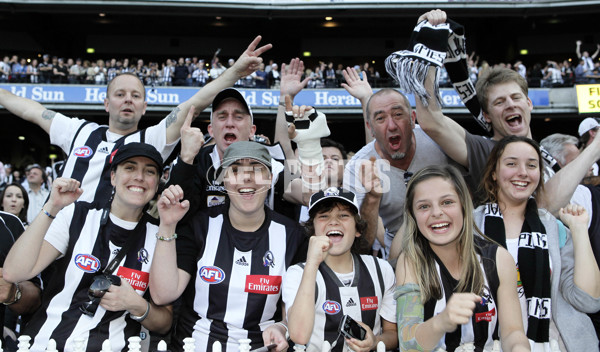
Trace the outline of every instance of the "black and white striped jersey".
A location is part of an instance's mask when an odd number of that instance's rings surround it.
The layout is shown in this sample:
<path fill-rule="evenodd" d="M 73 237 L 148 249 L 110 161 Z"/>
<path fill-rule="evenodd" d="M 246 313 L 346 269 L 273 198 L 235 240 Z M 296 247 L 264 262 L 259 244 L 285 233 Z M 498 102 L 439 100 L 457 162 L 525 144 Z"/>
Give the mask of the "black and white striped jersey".
<path fill-rule="evenodd" d="M 497 245 L 488 242 L 476 236 L 475 241 L 481 251 L 478 255 L 481 268 L 485 274 L 485 283 L 484 292 L 480 294 L 486 302 L 477 304 L 470 322 L 459 326 L 453 333 L 446 333 L 437 346 L 448 351 L 453 351 L 458 347 L 466 343 L 474 343 L 476 351 L 493 350 L 493 340 L 499 340 L 497 320 L 498 316 L 496 303 L 497 299 L 497 290 L 499 286 L 499 279 L 496 266 L 496 257 Z M 440 313 L 445 309 L 446 305 L 458 283 L 451 275 L 436 255 L 436 266 L 443 288 L 443 297 L 439 300 L 431 299 L 424 304 L 424 321 Z"/>
<path fill-rule="evenodd" d="M 382 326 L 381 318 L 393 323 L 396 323 L 396 303 L 394 299 L 395 277 L 392 267 L 385 261 L 369 255 L 354 255 L 354 272 L 350 283 L 346 285 L 340 279 L 341 275 L 334 272 L 323 262 L 319 267 L 315 284 L 314 327 L 309 343 L 306 347 L 307 352 L 316 352 L 321 351 L 322 342 L 326 340 L 332 345 L 337 339 L 337 344 L 332 351 L 342 351 L 345 344 L 344 339 L 338 332 L 340 323 L 344 315 L 349 315 L 355 320 L 360 321 L 368 325 L 375 335 L 381 334 Z M 300 264 L 290 267 L 284 278 L 283 299 L 287 311 L 293 305 L 302 277 L 304 266 Z"/>
<path fill-rule="evenodd" d="M 55 263 L 55 270 L 42 295 L 42 304 L 22 333 L 33 337 L 31 351 L 44 351 L 50 338 L 56 341 L 58 350 L 72 351 L 74 339 L 85 339 L 85 351 L 101 351 L 103 341 L 109 338 L 113 351 L 126 350 L 127 339 L 132 336 L 140 336 L 146 338 L 147 334 L 141 333 L 141 325 L 130 318 L 126 311 L 110 312 L 99 306 L 93 318 L 85 315 L 80 311 L 80 306 L 88 300 L 88 290 L 95 276 L 100 274 L 125 243 L 126 239 L 131 236 L 137 236 L 120 265 L 113 273 L 128 281 L 138 294 L 144 295 L 147 290 L 149 271 L 156 242 L 155 235 L 158 229 L 157 222 L 146 214 L 142 219 L 143 225 L 136 229 L 136 223 L 121 220 L 111 214 L 103 230 L 99 233 L 103 209 L 96 209 L 90 203 L 78 202 L 63 209 L 56 217 L 44 238 L 62 254 Z"/>
<path fill-rule="evenodd" d="M 112 187 L 110 181 L 110 156 L 119 146 L 133 142 L 143 142 L 154 146 L 163 157 L 163 161 L 167 159 L 177 143 L 166 144 L 166 123 L 164 119 L 156 125 L 132 133 L 126 136 L 119 135 L 109 131 L 107 126 L 76 118 L 69 118 L 57 112 L 52 122 L 50 130 L 50 141 L 61 148 L 68 157 L 63 166 L 61 176 L 73 178 L 81 182 L 81 187 L 84 191 L 78 201 L 95 202 L 103 206 L 109 200 Z"/>
<path fill-rule="evenodd" d="M 224 351 L 239 351 L 238 339 L 251 338 L 253 349 L 263 345 L 262 331 L 274 322 L 281 320 L 281 305 L 280 294 L 283 275 L 290 265 L 305 259 L 307 244 L 306 237 L 297 223 L 265 207 L 265 219 L 261 227 L 255 232 L 242 232 L 235 229 L 231 224 L 228 217 L 229 201 L 223 205 L 210 208 L 195 215 L 187 225 L 180 226 L 178 230 L 177 251 L 178 267 L 190 274 L 192 278 L 183 296 L 183 304 L 178 322 L 175 343 L 180 344 L 183 338 L 191 336 L 196 339 L 196 351 L 211 351 L 214 341 L 221 341 Z M 173 350 L 181 350 L 181 345 L 175 345 Z"/>

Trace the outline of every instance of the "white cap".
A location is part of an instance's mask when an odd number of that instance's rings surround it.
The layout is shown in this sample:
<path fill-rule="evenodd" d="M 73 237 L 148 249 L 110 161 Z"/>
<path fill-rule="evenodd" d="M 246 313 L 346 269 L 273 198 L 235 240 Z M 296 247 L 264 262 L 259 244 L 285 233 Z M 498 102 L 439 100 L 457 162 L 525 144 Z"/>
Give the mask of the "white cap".
<path fill-rule="evenodd" d="M 600 127 L 600 125 L 595 118 L 587 117 L 589 118 L 586 118 L 579 124 L 578 131 L 579 136 L 583 136 L 584 134 L 592 129 L 599 127 Z"/>

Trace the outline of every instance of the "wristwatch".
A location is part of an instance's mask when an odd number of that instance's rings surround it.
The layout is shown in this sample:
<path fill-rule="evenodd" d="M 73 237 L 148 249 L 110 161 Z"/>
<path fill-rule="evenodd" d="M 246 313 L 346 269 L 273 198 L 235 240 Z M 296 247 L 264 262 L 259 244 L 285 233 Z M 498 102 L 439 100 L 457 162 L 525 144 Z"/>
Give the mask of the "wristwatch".
<path fill-rule="evenodd" d="M 17 302 L 21 299 L 22 293 L 20 287 L 18 283 L 15 283 L 16 290 L 15 293 L 14 298 L 12 301 L 8 302 L 3 302 L 4 305 L 11 305 Z"/>

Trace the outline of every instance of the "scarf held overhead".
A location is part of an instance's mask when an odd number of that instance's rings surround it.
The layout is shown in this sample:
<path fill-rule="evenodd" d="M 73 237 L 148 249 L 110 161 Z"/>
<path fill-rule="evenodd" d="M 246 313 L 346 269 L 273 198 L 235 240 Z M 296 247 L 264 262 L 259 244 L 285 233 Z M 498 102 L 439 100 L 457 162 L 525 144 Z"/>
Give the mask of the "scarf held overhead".
<path fill-rule="evenodd" d="M 463 26 L 449 19 L 445 23 L 433 26 L 427 20 L 419 22 L 413 31 L 407 50 L 397 51 L 388 56 L 385 63 L 387 71 L 399 85 L 401 90 L 414 94 L 416 98 L 421 100 L 424 106 L 428 106 L 427 100 L 431 98 L 424 87 L 424 83 L 429 67 L 436 67 L 435 93 L 438 104 L 442 106 L 438 83 L 439 75 L 439 68 L 444 65 L 455 89 L 469 111 L 484 130 L 489 134 L 492 130 L 491 125 L 485 120 L 476 94 L 474 85 L 469 78 L 467 63 L 466 46 Z"/>
<path fill-rule="evenodd" d="M 416 26 L 411 35 L 408 50 L 396 51 L 386 58 L 385 64 L 387 73 L 398 83 L 401 90 L 415 95 L 415 99 L 419 99 L 424 106 L 428 107 L 428 101 L 431 97 L 427 92 L 424 85 L 428 69 L 433 66 L 436 70 L 436 77 L 434 85 L 436 99 L 440 107 L 443 107 L 439 87 L 439 68 L 443 65 L 446 69 L 455 91 L 459 94 L 461 100 L 478 123 L 490 136 L 493 132 L 491 124 L 485 120 L 476 92 L 475 87 L 469 76 L 467 61 L 465 31 L 463 26 L 449 19 L 445 23 L 433 26 L 426 20 L 422 21 Z M 553 172 L 557 172 L 561 169 L 556 160 L 541 147 L 544 160 Z"/>

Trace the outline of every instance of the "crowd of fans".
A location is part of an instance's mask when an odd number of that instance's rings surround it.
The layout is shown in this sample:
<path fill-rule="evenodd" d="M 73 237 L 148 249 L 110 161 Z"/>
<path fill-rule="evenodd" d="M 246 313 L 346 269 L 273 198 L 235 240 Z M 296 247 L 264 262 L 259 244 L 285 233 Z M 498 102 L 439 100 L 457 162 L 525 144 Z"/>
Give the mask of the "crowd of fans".
<path fill-rule="evenodd" d="M 130 72 L 138 76 L 146 85 L 157 86 L 186 86 L 201 87 L 220 76 L 224 71 L 235 63 L 235 59 L 229 59 L 225 66 L 218 57 L 208 60 L 200 59 L 196 56 L 189 58 L 168 59 L 164 62 L 151 62 L 145 63 L 143 59 L 132 60 L 128 58 L 120 59 L 113 58 L 106 60 L 99 59 L 95 61 L 59 57 L 46 55 L 41 56 L 41 60 L 5 56 L 0 64 L 0 83 L 87 84 L 94 84 L 103 85 L 120 73 Z M 342 73 L 344 66 L 339 63 L 335 69 L 333 62 L 326 63 L 321 61 L 314 69 L 306 69 L 305 73 L 306 77 L 310 77 L 308 88 L 338 88 L 343 80 Z M 267 64 L 262 64 L 258 70 L 250 75 L 236 82 L 236 87 L 253 88 L 277 88 L 280 78 L 279 65 L 272 60 Z M 383 86 L 391 84 L 391 80 L 387 79 L 382 80 L 379 73 L 368 62 L 361 65 L 355 65 L 356 71 L 365 71 L 369 80 L 374 86 Z"/>
<path fill-rule="evenodd" d="M 0 83 L 89 84 L 105 84 L 120 73 L 129 72 L 136 74 L 147 86 L 186 86 L 201 87 L 217 77 L 234 64 L 235 60 L 230 58 L 225 66 L 216 55 L 210 60 L 194 57 L 168 59 L 164 62 L 146 62 L 142 59 L 132 60 L 128 58 L 119 59 L 113 58 L 105 60 L 99 59 L 94 61 L 45 55 L 41 56 L 42 60 L 5 56 L 0 64 Z M 578 59 L 575 63 L 570 58 L 559 62 L 548 60 L 545 64 L 536 63 L 531 67 L 526 67 L 520 59 L 513 63 L 502 62 L 491 64 L 472 53 L 469 58 L 469 74 L 473 83 L 490 68 L 504 67 L 518 71 L 528 82 L 530 87 L 569 87 L 575 84 L 594 83 L 600 78 L 600 61 L 593 62 L 598 55 L 598 51 L 591 55 L 587 52 L 580 53 L 578 43 L 576 52 Z M 314 68 L 305 68 L 304 77 L 310 77 L 307 88 L 339 88 L 344 81 L 342 75 L 344 65 L 340 63 L 336 65 L 331 61 L 320 61 Z M 279 65 L 271 60 L 268 64 L 264 64 L 254 73 L 236 82 L 235 87 L 252 88 L 268 88 L 277 89 L 280 78 Z M 395 83 L 385 75 L 381 75 L 370 63 L 352 65 L 358 73 L 365 72 L 372 87 L 391 87 Z M 441 70 L 440 87 L 452 87 L 444 67 Z"/>
<path fill-rule="evenodd" d="M 59 179 L 48 178 L 55 170 L 32 163 L 22 174 L 8 165 L 0 165 L 3 219 L 20 217 L 18 233 L 0 226 L 5 246 L 0 282 L 0 315 L 7 305 L 14 314 L 32 313 L 20 332 L 33 337 L 32 351 L 43 351 L 53 338 L 58 350 L 123 350 L 129 337 L 162 336 L 170 331 L 170 351 L 184 351 L 183 338 L 193 336 L 196 350 L 207 351 L 218 340 L 230 351 L 238 351 L 243 337 L 253 346 L 283 352 L 292 343 L 316 352 L 325 341 L 333 351 L 372 352 L 383 342 L 387 350 L 411 351 L 424 350 L 499 350 L 498 341 L 506 351 L 576 351 L 598 349 L 600 332 L 600 226 L 592 214 L 600 204 L 599 185 L 579 184 L 600 159 L 600 123 L 592 118 L 580 122 L 581 151 L 574 136 L 551 136 L 541 142 L 545 150 L 532 140 L 530 86 L 554 87 L 595 80 L 594 55 L 576 49 L 582 67 L 550 61 L 528 71 L 523 63 L 490 65 L 474 56 L 462 55 L 457 63 L 472 79 L 459 79 L 449 62 L 447 67 L 457 87 L 474 93 L 460 98 L 493 137 L 472 134 L 442 112 L 436 85 L 449 85 L 448 72 L 442 67 L 439 81 L 435 74 L 446 56 L 456 53 L 449 44 L 445 11 L 434 10 L 421 15 L 416 24 L 442 34 L 433 38 L 415 37 L 414 50 L 391 54 L 387 71 L 415 97 L 415 109 L 399 89 L 371 89 L 381 77 L 370 64 L 344 69 L 329 62 L 307 70 L 298 57 L 281 66 L 272 62 L 265 65 L 261 56 L 273 46 L 256 37 L 239 57 L 224 66 L 216 56 L 207 64 L 201 58 L 167 60 L 164 64 L 110 60 L 93 63 L 44 57 L 28 77 L 27 60 L 6 57 L 1 66 L 2 80 L 39 83 L 108 84 L 105 103 L 109 126 L 63 115 L 25 97 L 0 88 L 0 106 L 42 129 L 66 155 Z M 327 138 L 331 134 L 325 113 L 294 104 L 294 98 L 305 88 L 332 88 L 340 86 L 362 103 L 366 144 L 349 160 L 343 145 Z M 154 125 L 140 130 L 137 126 L 146 109 L 144 85 L 205 86 Z M 252 110 L 240 91 L 231 86 L 278 89 L 280 99 L 275 120 L 274 143 L 257 140 Z M 211 113 L 208 138 L 191 122 L 209 105 Z M 444 49 L 439 57 L 418 56 L 428 46 Z M 180 148 L 172 165 L 164 165 L 179 143 Z"/>

